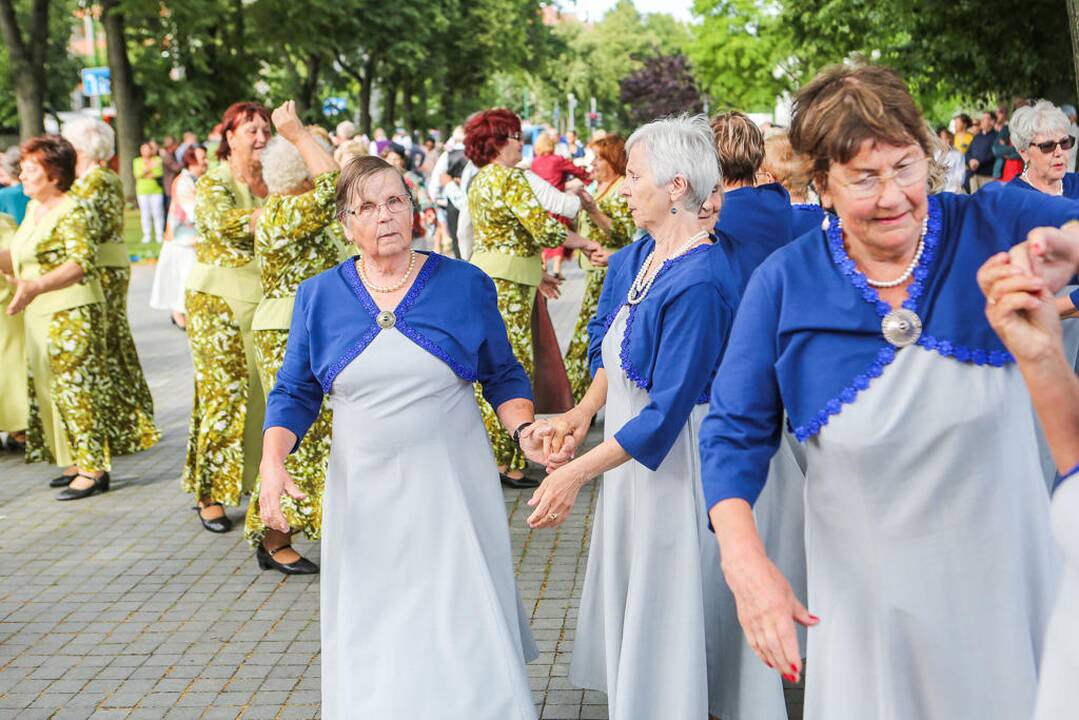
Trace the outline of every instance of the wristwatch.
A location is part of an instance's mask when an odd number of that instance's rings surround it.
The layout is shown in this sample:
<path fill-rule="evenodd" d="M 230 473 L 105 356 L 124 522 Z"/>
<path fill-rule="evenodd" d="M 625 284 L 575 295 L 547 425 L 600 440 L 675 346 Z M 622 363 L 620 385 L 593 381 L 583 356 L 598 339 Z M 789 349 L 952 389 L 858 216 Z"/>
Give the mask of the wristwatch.
<path fill-rule="evenodd" d="M 534 421 L 530 421 L 522 424 L 513 431 L 512 435 L 512 439 L 515 444 L 520 448 L 520 433 L 527 427 L 535 423 Z"/>

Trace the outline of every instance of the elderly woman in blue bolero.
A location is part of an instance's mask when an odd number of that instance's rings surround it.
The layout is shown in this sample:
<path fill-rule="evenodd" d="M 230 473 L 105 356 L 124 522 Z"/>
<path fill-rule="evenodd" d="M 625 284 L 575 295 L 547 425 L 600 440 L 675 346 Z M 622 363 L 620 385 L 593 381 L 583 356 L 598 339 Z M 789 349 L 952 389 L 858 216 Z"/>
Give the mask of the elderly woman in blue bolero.
<path fill-rule="evenodd" d="M 494 284 L 483 272 L 465 263 L 410 249 L 411 197 L 400 173 L 378 157 L 354 158 L 342 172 L 336 195 L 337 214 L 360 255 L 299 285 L 285 358 L 267 404 L 259 502 L 267 527 L 288 531 L 280 506 L 280 496 L 303 497 L 283 466 L 329 396 L 333 409 L 331 451 L 325 489 L 321 560 L 322 714 L 330 720 L 443 717 L 498 720 L 536 717 L 524 663 L 537 654 L 515 586 L 508 527 L 495 461 L 471 387 L 477 380 L 504 425 L 530 458 L 542 462 L 543 431 L 535 431 L 529 380 L 512 353 L 497 305 Z"/>
<path fill-rule="evenodd" d="M 699 474 L 697 435 L 712 377 L 721 357 L 738 298 L 737 272 L 729 257 L 714 246 L 710 234 L 722 199 L 720 170 L 714 140 L 705 117 L 660 120 L 641 127 L 627 141 L 628 165 L 621 191 L 637 225 L 648 231 L 647 237 L 615 254 L 601 295 L 606 295 L 603 332 L 591 386 L 575 409 L 551 422 L 556 431 L 550 465 L 562 465 L 549 474 L 530 501 L 535 508 L 529 526 L 550 527 L 560 524 L 572 508 L 581 487 L 603 473 L 603 483 L 597 503 L 569 678 L 574 685 L 606 692 L 612 720 L 708 717 L 769 719 L 786 717 L 780 679 L 757 662 L 739 634 L 733 602 L 721 576 L 718 551 L 709 533 Z M 561 439 L 574 446 L 600 408 L 605 408 L 605 439 L 599 446 L 569 462 Z"/>
<path fill-rule="evenodd" d="M 805 720 L 900 717 L 1008 720 L 1033 713 L 1045 626 L 1059 570 L 1049 533 L 1049 497 L 1041 478 L 1031 403 L 1013 359 L 985 320 L 975 274 L 986 258 L 1023 240 L 1036 226 L 1060 226 L 1079 217 L 1079 203 L 1012 188 L 972 195 L 928 194 L 931 136 L 903 81 L 890 70 L 871 66 L 829 67 L 798 93 L 794 105 L 790 139 L 827 206 L 835 209 L 827 230 L 805 235 L 772 255 L 755 271 L 742 298 L 701 431 L 703 488 L 744 633 L 765 664 L 800 676 L 803 664 L 794 625 L 809 625 Z M 768 555 L 753 523 L 752 506 L 765 486 L 769 460 L 780 440 L 785 418 L 806 451 L 805 522 L 810 612 Z"/>

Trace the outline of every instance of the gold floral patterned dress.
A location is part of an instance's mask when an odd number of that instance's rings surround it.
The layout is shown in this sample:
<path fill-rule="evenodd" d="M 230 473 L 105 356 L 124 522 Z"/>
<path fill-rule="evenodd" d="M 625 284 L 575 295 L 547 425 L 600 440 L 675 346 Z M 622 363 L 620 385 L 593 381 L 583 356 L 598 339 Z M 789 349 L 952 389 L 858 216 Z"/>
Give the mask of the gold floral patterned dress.
<path fill-rule="evenodd" d="M 15 288 L 0 276 L 0 431 L 15 432 L 25 430 L 28 425 L 28 405 L 24 319 L 22 313 L 11 317 L 5 313 Z M 17 228 L 14 218 L 5 213 L 0 213 L 0 249 L 8 249 Z"/>
<path fill-rule="evenodd" d="M 255 313 L 253 333 L 257 364 L 264 393 L 268 397 L 283 362 L 296 292 L 301 282 L 339 264 L 347 246 L 342 227 L 334 217 L 336 184 L 339 172 L 319 175 L 313 189 L 300 195 L 268 197 L 255 234 L 255 249 L 264 296 Z M 320 538 L 323 493 L 330 448 L 332 415 L 326 402 L 297 451 L 286 460 L 286 469 L 306 496 L 301 502 L 284 495 L 281 502 L 283 514 L 293 530 L 302 530 L 311 540 Z M 245 535 L 252 544 L 259 542 L 267 530 L 259 514 L 258 489 L 253 491 L 246 515 Z"/>
<path fill-rule="evenodd" d="M 86 206 L 89 225 L 97 248 L 98 277 L 105 301 L 106 335 L 106 362 L 112 389 L 107 418 L 110 449 L 113 455 L 124 455 L 148 449 L 160 441 L 161 433 L 154 421 L 153 400 L 140 363 L 127 314 L 128 289 L 131 275 L 129 256 L 122 236 L 124 203 L 122 183 L 118 175 L 106 167 L 95 167 L 76 180 L 70 192 Z"/>
<path fill-rule="evenodd" d="M 592 378 L 588 361 L 588 324 L 595 314 L 607 267 L 594 267 L 583 253 L 579 253 L 579 264 L 586 274 L 586 283 L 578 319 L 565 359 L 566 369 L 575 402 L 580 402 L 591 383 Z M 618 192 L 624 178 L 619 177 L 596 200 L 597 208 L 613 222 L 609 233 L 605 232 L 593 222 L 587 213 L 582 212 L 579 217 L 579 233 L 588 239 L 598 243 L 608 250 L 617 250 L 629 244 L 635 235 L 636 227 L 626 201 Z"/>
<path fill-rule="evenodd" d="M 534 374 L 531 317 L 535 294 L 543 274 L 542 248 L 554 248 L 566 241 L 566 229 L 542 208 L 522 170 L 492 163 L 481 168 L 469 185 L 468 204 L 474 228 L 474 248 L 471 261 L 494 279 L 499 307 L 513 352 L 532 380 Z M 494 410 L 483 398 L 478 384 L 476 394 L 498 465 L 519 470 L 525 468 L 525 457 L 501 425 Z"/>
<path fill-rule="evenodd" d="M 251 331 L 254 314 L 261 297 L 259 273 L 254 254 L 254 237 L 249 226 L 252 214 L 262 201 L 253 196 L 246 184 L 234 178 L 226 162 L 201 177 L 196 185 L 195 219 L 199 235 L 196 241 L 196 261 L 186 281 L 185 302 L 195 381 L 195 392 L 183 479 L 184 489 L 199 498 L 209 498 L 227 505 L 239 505 L 241 497 L 255 487 L 261 452 L 264 397 L 259 380 Z"/>
<path fill-rule="evenodd" d="M 26 281 L 38 278 L 68 262 L 76 262 L 84 272 L 83 278 L 73 285 L 39 295 L 24 310 L 26 358 L 30 376 L 28 389 L 30 412 L 26 449 L 26 462 L 53 462 L 62 467 L 75 465 L 84 472 L 110 471 L 111 463 L 107 423 L 111 385 L 105 361 L 105 304 L 95 265 L 97 253 L 85 206 L 68 194 L 55 206 L 38 218 L 39 203 L 30 201 L 24 221 L 10 243 L 15 276 Z"/>

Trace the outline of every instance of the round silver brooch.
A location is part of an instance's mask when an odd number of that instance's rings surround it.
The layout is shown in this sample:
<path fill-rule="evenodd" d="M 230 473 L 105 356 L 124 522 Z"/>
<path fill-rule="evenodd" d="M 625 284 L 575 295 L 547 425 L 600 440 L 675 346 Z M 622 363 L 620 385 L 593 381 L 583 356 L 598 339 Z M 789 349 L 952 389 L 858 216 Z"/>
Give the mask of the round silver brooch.
<path fill-rule="evenodd" d="M 922 329 L 922 322 L 917 314 L 907 308 L 899 308 L 891 311 L 882 320 L 881 327 L 884 338 L 895 347 L 904 347 L 915 343 L 919 339 Z"/>
<path fill-rule="evenodd" d="M 391 311 L 386 310 L 379 313 L 376 319 L 377 324 L 383 329 L 388 329 L 394 327 L 396 320 L 395 314 Z"/>

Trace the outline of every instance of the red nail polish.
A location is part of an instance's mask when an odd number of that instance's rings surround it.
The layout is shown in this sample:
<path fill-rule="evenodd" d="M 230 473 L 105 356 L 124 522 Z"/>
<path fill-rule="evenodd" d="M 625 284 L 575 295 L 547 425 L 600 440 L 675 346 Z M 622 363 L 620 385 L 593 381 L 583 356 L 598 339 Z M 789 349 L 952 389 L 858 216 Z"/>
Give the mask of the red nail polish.
<path fill-rule="evenodd" d="M 810 619 L 815 622 L 819 622 L 820 618 L 816 615 L 810 614 Z"/>
<path fill-rule="evenodd" d="M 768 662 L 766 661 L 767 666 L 772 669 L 774 669 L 774 665 L 770 662 Z"/>
<path fill-rule="evenodd" d="M 783 677 L 784 680 L 790 683 L 794 683 L 796 682 L 796 678 L 792 675 L 784 674 Z"/>
<path fill-rule="evenodd" d="M 797 666 L 791 663 L 790 668 L 792 674 L 796 675 L 798 671 Z"/>

